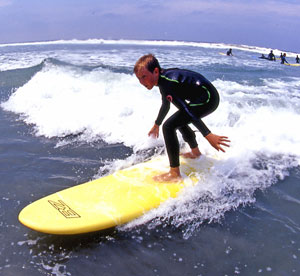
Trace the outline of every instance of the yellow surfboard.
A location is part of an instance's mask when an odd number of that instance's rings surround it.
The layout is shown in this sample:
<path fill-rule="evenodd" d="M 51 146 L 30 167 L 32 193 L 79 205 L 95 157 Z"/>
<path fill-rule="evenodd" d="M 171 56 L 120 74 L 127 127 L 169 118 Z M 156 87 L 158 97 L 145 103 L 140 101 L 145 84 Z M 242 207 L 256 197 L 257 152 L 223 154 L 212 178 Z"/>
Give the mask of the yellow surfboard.
<path fill-rule="evenodd" d="M 118 171 L 108 176 L 66 189 L 45 197 L 34 202 L 27 206 L 20 212 L 19 217 L 20 222 L 31 229 L 41 232 L 52 234 L 63 234 L 67 235 L 91 232 L 109 228 L 126 223 L 142 215 L 151 209 L 157 207 L 163 202 L 172 197 L 176 197 L 183 188 L 188 185 L 193 185 L 197 183 L 201 177 L 201 173 L 207 173 L 213 162 L 206 161 L 201 163 L 201 158 L 194 160 L 181 159 L 181 171 L 184 177 L 181 182 L 169 183 L 160 183 L 153 181 L 152 176 L 168 171 L 168 160 L 164 157 L 157 157 L 150 161 L 135 165 L 129 168 Z"/>
<path fill-rule="evenodd" d="M 291 66 L 297 66 L 295 67 L 300 66 L 300 64 L 298 63 L 290 64 L 292 63 L 284 63 L 284 65 Z"/>

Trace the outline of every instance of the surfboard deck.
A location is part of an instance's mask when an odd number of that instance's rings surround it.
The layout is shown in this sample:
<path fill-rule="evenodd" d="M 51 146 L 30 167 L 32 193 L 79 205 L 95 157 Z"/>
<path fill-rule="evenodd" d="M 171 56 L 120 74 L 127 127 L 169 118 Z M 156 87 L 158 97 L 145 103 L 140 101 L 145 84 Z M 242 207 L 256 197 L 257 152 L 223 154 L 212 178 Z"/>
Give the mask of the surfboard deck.
<path fill-rule="evenodd" d="M 289 63 L 284 63 L 284 65 L 291 66 L 297 66 L 295 67 L 300 66 L 300 64 L 298 63 L 293 63 L 295 64 Z"/>
<path fill-rule="evenodd" d="M 195 176 L 200 164 L 200 170 L 205 171 L 210 170 L 211 162 L 201 162 L 201 158 L 195 160 L 181 159 L 181 171 L 185 178 L 180 182 L 172 182 L 160 183 L 156 182 L 151 178 L 155 175 L 168 171 L 168 160 L 164 157 L 157 157 L 152 160 L 118 171 L 110 175 L 79 185 L 63 190 L 45 197 L 34 202 L 25 207 L 19 214 L 19 221 L 26 226 L 34 230 L 45 233 L 52 234 L 68 235 L 85 233 L 97 231 L 117 226 L 130 221 L 142 215 L 151 209 L 157 207 L 163 202 L 172 197 L 176 197 L 183 188 L 190 185 L 195 185 L 199 180 L 199 175 Z"/>

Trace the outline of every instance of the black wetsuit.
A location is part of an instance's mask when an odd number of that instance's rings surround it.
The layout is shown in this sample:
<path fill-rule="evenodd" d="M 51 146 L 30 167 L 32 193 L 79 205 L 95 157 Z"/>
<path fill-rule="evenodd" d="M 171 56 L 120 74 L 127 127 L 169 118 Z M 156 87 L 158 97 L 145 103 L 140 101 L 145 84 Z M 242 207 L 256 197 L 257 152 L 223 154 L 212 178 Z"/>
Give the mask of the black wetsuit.
<path fill-rule="evenodd" d="M 233 50 L 229 49 L 226 54 L 227 54 L 227 56 L 233 55 L 232 52 L 232 51 Z"/>
<path fill-rule="evenodd" d="M 219 101 L 219 95 L 216 89 L 205 77 L 198 73 L 192 71 L 174 68 L 175 69 L 170 69 L 162 70 L 159 78 L 158 85 L 162 98 L 162 104 L 157 118 L 155 122 L 159 126 L 166 116 L 170 108 L 171 101 L 179 110 L 166 120 L 163 126 L 163 131 L 167 153 L 169 157 L 171 167 L 179 167 L 179 144 L 176 132 L 177 128 L 181 133 L 184 139 L 192 149 L 198 146 L 194 131 L 187 125 L 192 122 L 198 130 L 201 132 L 203 136 L 207 136 L 210 132 L 210 131 L 201 119 L 214 111 L 218 107 Z"/>
<path fill-rule="evenodd" d="M 274 54 L 273 53 L 269 53 L 268 58 L 269 60 L 276 61 L 276 58 Z"/>

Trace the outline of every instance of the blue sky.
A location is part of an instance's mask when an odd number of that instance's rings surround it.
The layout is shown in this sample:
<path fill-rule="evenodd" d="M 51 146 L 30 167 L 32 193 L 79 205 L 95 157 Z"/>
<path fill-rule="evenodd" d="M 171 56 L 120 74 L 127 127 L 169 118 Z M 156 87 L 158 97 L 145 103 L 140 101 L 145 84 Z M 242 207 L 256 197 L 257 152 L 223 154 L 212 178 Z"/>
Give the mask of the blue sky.
<path fill-rule="evenodd" d="M 300 52 L 300 0 L 166 0 L 35 0 L 0 0 L 0 43 L 39 41 L 66 39 L 87 39 L 92 38 L 115 39 L 147 39 L 178 40 L 208 42 L 218 42 L 268 47 L 288 51 Z"/>

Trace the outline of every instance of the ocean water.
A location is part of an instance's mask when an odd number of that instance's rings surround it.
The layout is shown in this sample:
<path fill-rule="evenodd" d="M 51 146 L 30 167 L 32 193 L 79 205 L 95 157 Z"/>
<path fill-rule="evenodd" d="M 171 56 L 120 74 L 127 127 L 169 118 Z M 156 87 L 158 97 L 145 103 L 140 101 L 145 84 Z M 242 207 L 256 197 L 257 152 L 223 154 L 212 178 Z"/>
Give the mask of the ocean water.
<path fill-rule="evenodd" d="M 259 59 L 261 53 L 268 54 L 270 49 L 249 46 L 168 41 L 143 41 L 75 40 L 49 42 L 0 45 L 0 228 L 0 275 L 131 275 L 223 275 L 299 275 L 300 271 L 300 165 L 300 68 Z M 155 155 L 165 155 L 163 139 L 154 140 L 146 136 L 153 124 L 160 106 L 160 94 L 156 87 L 150 92 L 140 85 L 132 72 L 136 59 L 147 53 L 155 53 L 163 68 L 178 67 L 198 71 L 208 78 L 220 92 L 221 102 L 217 110 L 203 120 L 213 132 L 230 137 L 231 147 L 224 153 L 216 152 L 198 132 L 197 139 L 203 155 L 198 162 L 213 160 L 214 166 L 201 183 L 185 189 L 176 199 L 170 199 L 158 208 L 123 226 L 94 233 L 72 236 L 58 236 L 39 233 L 26 228 L 18 222 L 18 213 L 29 203 L 49 194 L 105 175 L 148 159 Z M 228 48 L 233 48 L 234 57 L 222 56 L 219 52 L 226 52 Z M 287 53 L 289 62 L 294 63 L 295 53 Z M 182 150 L 188 150 L 182 142 Z M 279 56 L 280 49 L 273 52 Z"/>

